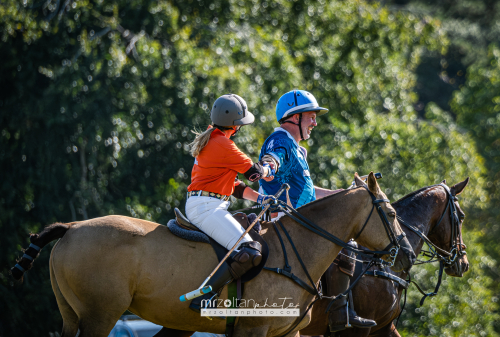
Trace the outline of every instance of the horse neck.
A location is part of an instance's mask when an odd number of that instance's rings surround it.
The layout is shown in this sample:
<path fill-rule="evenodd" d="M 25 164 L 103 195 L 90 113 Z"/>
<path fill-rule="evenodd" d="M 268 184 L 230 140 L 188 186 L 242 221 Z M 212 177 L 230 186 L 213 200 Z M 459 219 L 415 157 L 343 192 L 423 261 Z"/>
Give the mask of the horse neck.
<path fill-rule="evenodd" d="M 318 200 L 305 206 L 301 207 L 298 211 L 309 220 L 329 233 L 346 242 L 353 236 L 358 224 L 361 220 L 369 211 L 360 211 L 360 206 L 366 209 L 367 200 L 361 200 L 363 193 L 359 190 L 352 190 L 354 191 L 342 192 L 342 195 L 332 195 Z M 288 217 L 283 217 L 282 222 L 289 233 L 313 280 L 318 280 L 328 267 L 340 251 L 341 247 L 312 232 Z M 287 255 L 295 257 L 294 251 L 290 251 Z M 365 191 L 365 199 L 371 199 Z M 292 272 L 296 273 L 296 269 Z"/>
<path fill-rule="evenodd" d="M 427 237 L 431 231 L 437 224 L 446 207 L 446 194 L 443 199 L 444 189 L 437 186 L 433 186 L 415 195 L 392 204 L 396 211 L 398 216 L 402 218 L 404 222 L 417 228 Z M 418 235 L 401 223 L 402 230 L 404 230 L 415 254 L 418 256 L 422 249 L 424 242 Z"/>

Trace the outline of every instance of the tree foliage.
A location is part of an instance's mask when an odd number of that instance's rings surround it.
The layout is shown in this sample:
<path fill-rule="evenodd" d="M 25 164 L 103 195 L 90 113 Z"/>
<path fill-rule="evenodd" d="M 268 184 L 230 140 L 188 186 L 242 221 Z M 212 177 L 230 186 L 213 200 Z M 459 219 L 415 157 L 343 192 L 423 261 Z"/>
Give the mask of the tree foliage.
<path fill-rule="evenodd" d="M 467 232 L 467 222 L 464 226 L 464 241 L 468 247 L 467 251 L 471 268 L 462 278 L 450 277 L 444 274 L 442 284 L 436 297 L 427 298 L 423 306 L 418 306 L 422 296 L 413 285 L 408 292 L 407 304 L 400 320 L 400 333 L 404 336 L 412 337 L 431 336 L 496 336 L 495 330 L 498 326 L 499 317 L 498 312 L 498 297 L 493 289 L 492 278 L 484 274 L 484 269 L 497 269 L 497 262 L 482 249 L 480 232 Z M 429 292 L 433 292 L 437 281 L 439 264 L 431 265 L 427 264 L 412 268 L 413 279 Z"/>

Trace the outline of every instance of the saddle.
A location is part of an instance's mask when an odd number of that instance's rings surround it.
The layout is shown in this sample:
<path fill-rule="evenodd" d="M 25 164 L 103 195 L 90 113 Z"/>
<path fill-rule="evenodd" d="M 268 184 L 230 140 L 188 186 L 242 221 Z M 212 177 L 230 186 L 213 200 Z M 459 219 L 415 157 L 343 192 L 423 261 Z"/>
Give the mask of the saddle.
<path fill-rule="evenodd" d="M 174 211 L 176 218 L 168 222 L 168 227 L 173 234 L 186 240 L 199 242 L 210 243 L 216 254 L 219 261 L 220 262 L 227 253 L 229 251 L 210 237 L 189 221 L 178 208 L 174 208 Z M 264 267 L 269 255 L 269 249 L 265 240 L 257 231 L 251 230 L 248 234 L 251 236 L 252 240 L 257 241 L 262 245 L 262 260 L 259 265 L 251 269 L 241 277 L 241 283 L 247 282 L 256 277 Z M 248 217 L 245 213 L 237 213 L 232 216 L 246 230 L 250 224 Z M 233 252 L 231 256 L 235 255 L 237 253 Z M 178 230 L 179 226 L 181 230 Z"/>

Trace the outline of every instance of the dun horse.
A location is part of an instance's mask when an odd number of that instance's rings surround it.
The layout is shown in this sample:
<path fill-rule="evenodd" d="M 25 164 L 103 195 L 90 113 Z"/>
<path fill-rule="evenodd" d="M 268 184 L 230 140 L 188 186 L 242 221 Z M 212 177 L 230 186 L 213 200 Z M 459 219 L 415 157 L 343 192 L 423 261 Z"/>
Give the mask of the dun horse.
<path fill-rule="evenodd" d="M 33 254 L 32 249 L 41 249 L 52 240 L 60 239 L 53 248 L 50 259 L 50 275 L 52 285 L 63 320 L 62 337 L 74 337 L 79 330 L 79 337 L 107 336 L 120 315 L 127 309 L 145 319 L 171 329 L 220 333 L 225 332 L 225 321 L 216 319 L 209 320 L 188 309 L 189 302 L 179 302 L 179 296 L 197 288 L 217 264 L 217 259 L 210 245 L 183 240 L 171 234 L 167 227 L 143 220 L 120 216 L 108 216 L 100 218 L 65 224 L 56 223 L 47 227 L 39 234 L 32 235 L 30 239 L 32 244 L 18 264 L 23 270 L 32 268 L 32 261 L 24 256 Z M 358 239 L 359 243 L 373 250 L 382 250 L 391 243 L 381 219 L 376 212 L 369 218 L 372 207 L 372 197 L 365 188 L 357 188 L 317 200 L 299 209 L 300 213 L 325 230 L 343 240 L 347 240 L 360 232 L 365 220 L 369 219 L 365 228 Z M 252 299 L 257 303 L 281 303 L 283 298 L 289 298 L 303 313 L 315 297 L 289 279 L 269 271 L 263 271 L 258 277 L 245 284 L 244 299 Z M 313 280 L 317 281 L 340 251 L 340 247 L 320 237 L 295 222 L 287 216 L 282 220 L 305 263 Z M 276 336 L 284 334 L 295 337 L 299 331 L 310 323 L 310 311 L 293 330 L 288 330 L 298 322 L 297 317 L 240 317 L 237 323 L 234 336 Z M 283 255 L 277 235 L 266 234 L 270 254 L 266 266 L 281 267 L 283 263 Z M 389 221 L 389 226 L 397 236 L 402 233 L 390 203 L 382 201 L 381 206 Z M 386 199 L 372 172 L 368 179 L 367 189 L 379 199 Z M 410 268 L 414 256 L 399 257 L 393 269 L 400 270 Z M 296 257 L 289 254 L 289 261 L 297 277 L 307 279 Z M 12 268 L 14 277 L 22 278 L 19 268 Z M 223 290 L 221 297 L 227 299 L 227 290 Z M 355 178 L 359 184 L 364 184 L 356 174 Z M 287 250 L 293 251 L 287 242 Z"/>
<path fill-rule="evenodd" d="M 402 229 L 406 232 L 409 241 L 414 251 L 418 256 L 425 241 L 414 232 L 405 227 L 402 223 L 408 224 L 417 228 L 435 245 L 445 251 L 452 252 L 454 243 L 462 244 L 461 225 L 464 215 L 457 201 L 454 201 L 460 222 L 459 231 L 453 234 L 453 225 L 450 211 L 447 207 L 449 198 L 461 193 L 468 183 L 469 178 L 450 188 L 450 196 L 444 187 L 437 185 L 423 188 L 409 194 L 391 205 L 396 209 Z M 363 317 L 374 319 L 378 325 L 370 329 L 364 329 L 352 328 L 337 332 L 334 336 L 349 337 L 380 336 L 400 337 L 393 322 L 400 312 L 400 301 L 403 290 L 397 283 L 386 279 L 365 275 L 353 289 L 354 302 L 357 313 Z M 321 300 L 314 304 L 311 324 L 299 332 L 304 335 L 330 335 L 328 327 L 328 317 L 324 310 L 328 307 L 329 300 Z M 445 271 L 449 276 L 462 277 L 469 267 L 467 255 L 458 255 L 453 263 L 448 265 Z M 329 273 L 338 272 L 338 267 L 332 263 L 325 276 L 327 290 L 328 288 Z M 401 278 L 406 279 L 406 273 L 391 273 Z M 386 267 L 385 272 L 391 272 Z M 324 294 L 332 296 L 337 294 Z"/>

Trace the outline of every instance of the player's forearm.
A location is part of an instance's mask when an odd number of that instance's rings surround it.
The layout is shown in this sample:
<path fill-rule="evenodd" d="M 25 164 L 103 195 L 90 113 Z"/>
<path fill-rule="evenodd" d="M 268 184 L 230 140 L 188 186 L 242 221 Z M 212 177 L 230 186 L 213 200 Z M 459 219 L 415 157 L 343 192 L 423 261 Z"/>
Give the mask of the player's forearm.
<path fill-rule="evenodd" d="M 260 194 L 251 188 L 250 187 L 246 187 L 243 193 L 243 199 L 249 200 L 255 202 L 257 202 L 257 198 L 258 198 Z"/>

